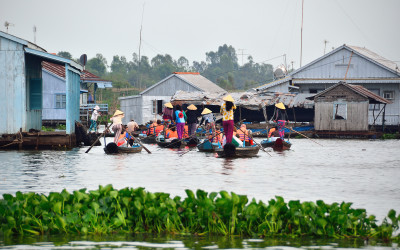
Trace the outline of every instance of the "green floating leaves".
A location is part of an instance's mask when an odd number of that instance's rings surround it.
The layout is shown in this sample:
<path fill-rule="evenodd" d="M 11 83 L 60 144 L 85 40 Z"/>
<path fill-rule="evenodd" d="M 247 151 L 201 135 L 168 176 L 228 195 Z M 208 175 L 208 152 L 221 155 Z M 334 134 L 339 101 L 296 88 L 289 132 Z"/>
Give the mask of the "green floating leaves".
<path fill-rule="evenodd" d="M 306 236 L 339 238 L 343 237 L 364 238 L 373 238 L 385 240 L 400 240 L 400 235 L 393 235 L 399 228 L 400 217 L 393 208 L 380 225 L 376 225 L 376 219 L 374 215 L 367 215 L 365 209 L 352 209 L 352 203 L 337 203 L 327 204 L 321 200 L 315 202 L 293 200 L 286 203 L 282 197 L 277 196 L 266 203 L 253 199 L 249 202 L 247 196 L 225 191 L 207 193 L 202 190 L 193 191 L 185 190 L 187 197 L 182 200 L 180 196 L 172 197 L 167 193 L 156 193 L 146 192 L 144 188 L 126 188 L 116 191 L 111 184 L 88 192 L 84 189 L 76 190 L 71 193 L 64 189 L 61 193 L 52 192 L 47 196 L 43 194 L 17 192 L 15 196 L 8 194 L 3 194 L 3 199 L 0 199 L 0 235 L 33 235 L 67 233 L 72 234 L 106 234 L 120 232 L 175 233 L 204 235 L 205 234 L 250 236 L 254 237 L 279 236 L 301 237 Z"/>

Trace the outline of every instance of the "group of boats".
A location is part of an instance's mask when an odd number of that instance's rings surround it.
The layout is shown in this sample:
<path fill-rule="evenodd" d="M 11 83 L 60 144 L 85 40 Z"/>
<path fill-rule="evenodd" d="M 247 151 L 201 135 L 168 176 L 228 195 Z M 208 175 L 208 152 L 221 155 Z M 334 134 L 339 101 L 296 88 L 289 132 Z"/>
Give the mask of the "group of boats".
<path fill-rule="evenodd" d="M 122 153 L 137 153 L 141 152 L 144 146 L 143 143 L 148 144 L 156 144 L 162 148 L 169 148 L 176 149 L 188 147 L 191 148 L 197 147 L 198 151 L 202 152 L 215 153 L 220 157 L 252 157 L 257 155 L 260 149 L 265 150 L 264 148 L 271 148 L 274 150 L 289 150 L 292 142 L 272 137 L 261 141 L 261 143 L 254 143 L 254 145 L 247 146 L 235 144 L 227 144 L 223 147 L 220 143 L 213 143 L 206 139 L 190 138 L 180 139 L 164 139 L 163 135 L 155 136 L 142 136 L 138 135 L 135 139 L 135 143 L 132 145 L 126 144 L 119 146 L 113 143 L 106 144 L 104 148 L 105 153 L 109 154 Z"/>

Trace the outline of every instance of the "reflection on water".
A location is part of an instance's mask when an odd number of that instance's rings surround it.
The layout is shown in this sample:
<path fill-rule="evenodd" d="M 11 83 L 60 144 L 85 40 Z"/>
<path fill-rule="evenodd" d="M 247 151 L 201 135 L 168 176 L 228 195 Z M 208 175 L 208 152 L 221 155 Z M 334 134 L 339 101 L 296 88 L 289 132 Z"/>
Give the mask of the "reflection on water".
<path fill-rule="evenodd" d="M 48 193 L 52 191 L 60 192 L 64 188 L 71 192 L 83 188 L 94 190 L 100 185 L 112 184 L 117 189 L 128 187 L 142 187 L 151 192 L 165 192 L 175 196 L 186 197 L 185 189 L 195 190 L 200 189 L 210 192 L 227 190 L 266 202 L 278 195 L 284 197 L 286 201 L 292 200 L 309 201 L 323 200 L 327 203 L 346 201 L 353 202 L 353 207 L 366 209 L 368 213 L 376 215 L 379 220 L 383 219 L 391 208 L 400 211 L 400 186 L 397 182 L 400 178 L 400 140 L 373 141 L 365 140 L 317 140 L 323 147 L 305 139 L 292 139 L 292 150 L 277 152 L 267 149 L 268 153 L 261 150 L 257 157 L 250 158 L 230 159 L 217 158 L 215 153 L 202 153 L 194 150 L 182 155 L 188 149 L 161 149 L 154 145 L 145 145 L 153 154 L 149 154 L 144 150 L 138 154 L 105 155 L 101 147 L 95 147 L 86 155 L 87 147 L 74 149 L 69 151 L 0 151 L 0 195 L 6 193 L 14 194 L 18 191 L 27 192 Z M 248 248 L 255 244 L 262 244 L 254 248 L 274 245 L 239 239 L 239 243 L 230 242 L 232 248 Z M 186 248 L 188 244 L 185 239 L 178 240 L 180 245 L 157 246 L 156 248 Z M 123 242 L 130 242 L 129 248 L 142 248 L 137 243 L 143 241 L 117 240 Z M 216 248 L 222 239 L 214 239 L 208 248 Z M 90 239 L 91 248 L 98 248 L 95 244 L 96 240 Z M 73 240 L 69 239 L 64 244 L 72 244 Z M 285 246 L 284 242 L 280 242 L 275 245 Z M 302 246 L 313 246 L 313 242 Z M 53 240 L 45 239 L 43 241 L 55 242 Z M 171 245 L 176 241 L 166 241 Z M 192 244 L 204 241 L 196 240 Z M 106 240 L 101 240 L 100 245 Z"/>
<path fill-rule="evenodd" d="M 142 234 L 132 235 L 120 235 L 97 236 L 70 236 L 66 235 L 33 237 L 18 237 L 10 239 L 0 243 L 0 249 L 6 248 L 19 249 L 95 249 L 103 248 L 144 249 L 324 249 L 347 248 L 357 248 L 370 249 L 374 247 L 378 249 L 394 249 L 399 246 L 395 243 L 367 242 L 363 240 L 348 239 L 334 240 L 304 238 L 300 239 L 280 238 L 251 239 L 238 237 L 219 237 L 211 236 L 203 237 L 188 235 L 177 235 L 173 236 L 169 235 L 164 235 L 158 236 Z"/>

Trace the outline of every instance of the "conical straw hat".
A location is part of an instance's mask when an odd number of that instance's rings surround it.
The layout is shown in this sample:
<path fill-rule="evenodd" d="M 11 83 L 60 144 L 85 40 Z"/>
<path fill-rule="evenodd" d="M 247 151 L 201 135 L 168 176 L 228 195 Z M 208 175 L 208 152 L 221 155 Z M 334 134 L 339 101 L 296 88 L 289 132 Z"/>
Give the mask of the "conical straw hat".
<path fill-rule="evenodd" d="M 224 97 L 223 100 L 225 101 L 234 102 L 234 100 L 231 95 L 228 95 Z"/>
<path fill-rule="evenodd" d="M 190 110 L 197 110 L 197 107 L 194 105 L 192 104 L 188 106 L 187 109 Z"/>
<path fill-rule="evenodd" d="M 281 102 L 274 105 L 276 106 L 276 107 L 280 109 L 285 109 L 285 107 L 283 103 Z"/>
<path fill-rule="evenodd" d="M 212 113 L 212 111 L 210 109 L 206 108 L 202 111 L 201 115 L 202 114 L 203 115 Z"/>
<path fill-rule="evenodd" d="M 122 115 L 125 113 L 119 110 L 116 110 L 116 111 L 113 116 Z"/>
<path fill-rule="evenodd" d="M 94 108 L 94 110 L 99 110 L 100 108 L 97 104 Z"/>
<path fill-rule="evenodd" d="M 163 105 L 168 108 L 173 108 L 172 104 L 169 102 Z"/>

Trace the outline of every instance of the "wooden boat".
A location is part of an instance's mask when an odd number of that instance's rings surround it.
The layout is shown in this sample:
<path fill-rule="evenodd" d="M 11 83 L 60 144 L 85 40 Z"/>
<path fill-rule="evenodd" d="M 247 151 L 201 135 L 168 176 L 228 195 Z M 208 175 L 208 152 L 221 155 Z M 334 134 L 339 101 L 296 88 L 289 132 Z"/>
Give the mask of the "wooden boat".
<path fill-rule="evenodd" d="M 218 156 L 222 158 L 237 157 L 252 157 L 257 155 L 259 151 L 260 147 L 256 145 L 252 145 L 254 146 L 238 147 L 236 147 L 235 150 L 229 151 L 229 154 L 228 151 L 226 149 L 222 148 L 215 148 L 214 150 L 218 155 Z"/>
<path fill-rule="evenodd" d="M 175 139 L 171 141 L 161 141 L 157 140 L 156 142 L 158 146 L 165 148 L 180 148 L 185 146 L 185 145 L 184 141 L 176 139 Z"/>
<path fill-rule="evenodd" d="M 218 144 L 212 143 L 208 140 L 207 140 L 197 145 L 198 150 L 201 152 L 213 152 L 216 150 L 214 149 L 218 147 Z"/>
<path fill-rule="evenodd" d="M 156 136 L 152 135 L 147 137 L 145 137 L 141 135 L 139 135 L 139 139 L 140 139 L 142 143 L 152 144 L 156 143 Z"/>
<path fill-rule="evenodd" d="M 275 150 L 286 150 L 290 149 L 291 145 L 292 145 L 289 141 L 285 141 L 280 138 L 275 139 L 277 140 L 272 140 L 269 138 L 270 139 L 265 139 L 260 142 L 262 143 L 260 143 L 262 147 L 267 148 L 265 147 L 270 147 L 274 149 Z"/>
<path fill-rule="evenodd" d="M 139 153 L 142 151 L 143 147 L 139 144 L 134 143 L 132 146 L 128 146 L 128 148 L 126 145 L 118 146 L 114 143 L 109 143 L 105 148 L 104 146 L 104 150 L 106 154 L 110 154 L 125 153 Z"/>

